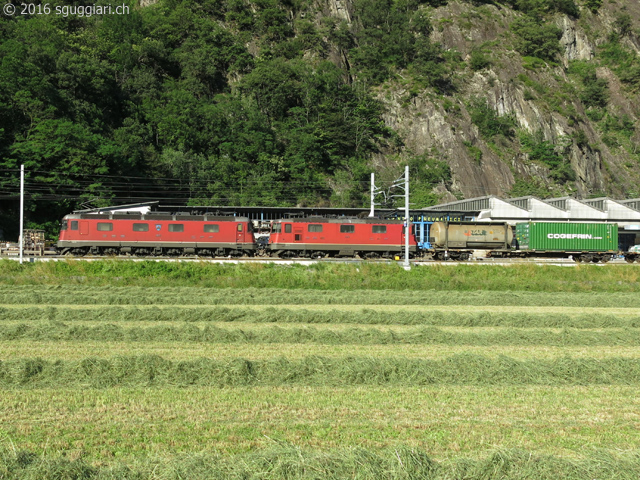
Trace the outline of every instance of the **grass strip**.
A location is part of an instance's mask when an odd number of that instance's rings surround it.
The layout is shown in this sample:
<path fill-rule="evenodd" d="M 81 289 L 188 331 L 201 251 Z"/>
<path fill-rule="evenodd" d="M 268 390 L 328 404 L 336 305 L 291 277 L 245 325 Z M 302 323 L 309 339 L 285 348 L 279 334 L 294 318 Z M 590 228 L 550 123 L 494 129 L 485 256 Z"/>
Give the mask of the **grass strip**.
<path fill-rule="evenodd" d="M 342 290 L 406 290 L 507 291 L 511 290 L 555 292 L 640 292 L 640 265 L 614 265 L 603 267 L 592 265 L 580 265 L 574 268 L 530 265 L 492 266 L 472 266 L 468 265 L 416 267 L 407 272 L 396 263 L 383 264 L 363 262 L 347 264 L 339 263 L 319 263 L 308 266 L 254 263 L 232 265 L 203 262 L 180 263 L 148 261 L 138 262 L 123 260 L 40 262 L 20 264 L 9 260 L 0 260 L 0 283 L 11 285 L 52 285 L 77 284 L 101 286 L 117 283 L 130 286 L 200 286 L 216 288 L 266 288 Z"/>
<path fill-rule="evenodd" d="M 13 340 L 0 342 L 0 349 L 2 360 L 11 360 L 27 358 L 43 358 L 59 360 L 80 360 L 91 357 L 105 358 L 110 359 L 118 355 L 138 356 L 149 355 L 158 355 L 173 361 L 192 360 L 198 358 L 210 358 L 229 361 L 236 358 L 250 358 L 254 360 L 266 360 L 285 356 L 289 359 L 300 359 L 310 356 L 341 358 L 349 356 L 360 357 L 391 357 L 401 355 L 408 358 L 429 359 L 442 359 L 461 354 L 473 354 L 491 358 L 505 356 L 521 360 L 536 359 L 555 359 L 564 357 L 602 359 L 617 357 L 640 358 L 640 349 L 635 346 L 628 347 L 622 346 L 564 346 L 560 347 L 538 346 L 480 346 L 433 344 L 425 345 L 412 344 L 362 345 L 344 344 L 346 345 L 265 343 L 258 346 L 253 343 L 209 343 L 169 341 L 165 342 L 89 341 L 53 341 Z"/>
<path fill-rule="evenodd" d="M 0 305 L 196 305 L 390 305 L 409 305 L 440 306 L 458 305 L 479 306 L 540 306 L 612 308 L 640 308 L 640 297 L 634 294 L 619 292 L 610 293 L 594 292 L 583 293 L 551 292 L 536 292 L 517 290 L 516 285 L 501 291 L 414 290 L 398 291 L 387 289 L 363 289 L 349 290 L 347 286 L 339 291 L 322 289 L 226 288 L 184 287 L 119 287 L 22 285 L 22 286 L 0 286 Z"/>
<path fill-rule="evenodd" d="M 635 316 L 594 313 L 570 315 L 561 313 L 527 313 L 484 310 L 461 313 L 458 309 L 451 311 L 444 309 L 407 310 L 397 311 L 378 310 L 368 307 L 355 310 L 336 308 L 317 310 L 302 308 L 295 309 L 272 307 L 257 308 L 241 307 L 186 307 L 168 306 L 164 308 L 153 306 L 146 307 L 136 306 L 103 306 L 70 308 L 50 305 L 45 306 L 17 308 L 0 306 L 0 322 L 30 321 L 35 322 L 72 322 L 77 321 L 112 322 L 223 322 L 299 324 L 335 324 L 427 326 L 452 327 L 505 327 L 528 328 L 571 328 L 582 329 L 605 328 L 640 328 L 640 316 Z"/>
<path fill-rule="evenodd" d="M 640 452 L 623 453 L 603 451 L 595 452 L 587 458 L 571 459 L 516 450 L 502 450 L 480 459 L 459 459 L 438 463 L 422 450 L 401 446 L 381 452 L 376 452 L 361 448 L 346 448 L 327 451 L 305 450 L 289 445 L 279 445 L 269 449 L 230 456 L 210 455 L 194 455 L 171 460 L 140 463 L 134 465 L 94 466 L 81 459 L 40 457 L 28 451 L 0 452 L 0 471 L 3 479 L 40 480 L 68 479 L 123 480 L 133 478 L 137 480 L 165 479 L 259 478 L 265 480 L 341 480 L 345 479 L 372 480 L 479 479 L 552 479 L 579 480 L 601 478 L 634 479 L 640 477 Z"/>
<path fill-rule="evenodd" d="M 91 387 L 187 385 L 210 386 L 288 385 L 332 386 L 355 385 L 432 385 L 437 384 L 468 385 L 640 385 L 640 358 L 614 358 L 600 359 L 567 357 L 553 360 L 518 360 L 507 357 L 490 358 L 471 354 L 461 354 L 438 360 L 418 359 L 399 357 L 386 358 L 358 357 L 337 358 L 307 357 L 297 360 L 282 358 L 263 360 L 251 360 L 240 358 L 228 360 L 200 359 L 189 361 L 171 361 L 158 356 L 118 356 L 111 359 L 89 358 L 77 361 L 69 360 L 18 359 L 0 362 L 0 385 L 6 388 L 87 386 Z"/>
<path fill-rule="evenodd" d="M 413 328 L 409 330 L 399 331 L 368 328 L 350 328 L 338 330 L 309 327 L 297 328 L 268 327 L 258 328 L 223 328 L 207 325 L 202 328 L 188 324 L 180 326 L 161 325 L 144 328 L 125 328 L 111 323 L 94 326 L 53 323 L 37 325 L 23 324 L 0 326 L 0 341 L 18 340 L 59 341 L 88 341 L 171 342 L 278 344 L 370 345 L 456 345 L 479 346 L 529 345 L 552 346 L 640 346 L 640 329 L 590 330 L 564 329 L 558 333 L 545 329 L 520 329 L 512 328 L 475 332 L 464 332 L 444 330 L 434 327 Z"/>
<path fill-rule="evenodd" d="M 440 385 L 416 387 L 373 386 L 314 387 L 299 386 L 202 387 L 150 387 L 41 389 L 4 389 L 0 401 L 0 429 L 3 446 L 15 445 L 41 455 L 62 454 L 95 462 L 132 461 L 143 458 L 159 458 L 198 452 L 217 452 L 229 455 L 268 448 L 276 441 L 294 444 L 304 448 L 331 449 L 356 445 L 377 451 L 402 444 L 430 452 L 435 458 L 450 459 L 460 455 L 477 457 L 494 448 L 520 448 L 542 453 L 576 457 L 596 447 L 622 451 L 637 449 L 637 423 L 640 404 L 636 386 L 586 386 Z"/>

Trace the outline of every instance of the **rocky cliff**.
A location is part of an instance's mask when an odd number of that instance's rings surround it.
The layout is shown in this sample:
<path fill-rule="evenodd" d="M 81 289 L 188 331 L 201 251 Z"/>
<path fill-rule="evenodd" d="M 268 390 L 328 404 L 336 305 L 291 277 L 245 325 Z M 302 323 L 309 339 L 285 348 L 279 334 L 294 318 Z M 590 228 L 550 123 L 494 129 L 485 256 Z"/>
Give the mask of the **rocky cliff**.
<path fill-rule="evenodd" d="M 580 198 L 604 194 L 620 197 L 640 196 L 640 134 L 638 130 L 640 73 L 638 66 L 640 3 L 605 1 L 600 5 L 576 4 L 577 10 L 571 15 L 560 12 L 546 12 L 536 25 L 557 29 L 557 53 L 546 58 L 526 53 L 521 44 L 527 33 L 514 28 L 528 13 L 497 3 L 476 5 L 472 2 L 450 1 L 440 7 L 420 6 L 431 21 L 430 39 L 458 61 L 450 76 L 453 88 L 443 94 L 432 88 L 420 88 L 402 70 L 376 88 L 377 96 L 386 106 L 385 123 L 399 134 L 403 146 L 385 149 L 373 159 L 379 168 L 390 167 L 389 154 L 396 154 L 392 163 L 401 164 L 410 156 L 425 154 L 442 159 L 452 168 L 452 182 L 437 188 L 445 200 L 490 194 L 501 195 L 535 194 L 541 196 L 574 195 Z M 479 127 L 477 107 L 485 102 L 498 118 L 510 119 L 513 127 L 506 133 L 490 134 Z M 358 22 L 352 0 L 328 0 L 317 12 L 344 22 Z M 350 60 L 334 47 L 332 58 L 343 68 Z"/>

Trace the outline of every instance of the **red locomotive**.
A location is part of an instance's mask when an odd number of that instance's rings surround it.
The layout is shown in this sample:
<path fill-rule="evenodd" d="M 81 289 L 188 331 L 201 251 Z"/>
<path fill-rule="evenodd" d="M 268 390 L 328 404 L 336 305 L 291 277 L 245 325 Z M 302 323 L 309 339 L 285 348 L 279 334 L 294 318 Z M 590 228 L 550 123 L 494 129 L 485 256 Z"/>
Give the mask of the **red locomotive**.
<path fill-rule="evenodd" d="M 296 219 L 281 219 L 272 223 L 269 241 L 267 249 L 272 256 L 291 257 L 358 256 L 368 258 L 375 258 L 380 257 L 389 258 L 402 253 L 405 245 L 404 226 L 402 221 L 394 220 L 343 218 L 332 219 L 311 217 Z M 410 253 L 416 253 L 416 242 L 414 236 L 410 235 Z"/>
<path fill-rule="evenodd" d="M 57 250 L 61 254 L 84 255 L 88 253 L 99 255 L 133 254 L 141 256 L 158 255 L 175 256 L 189 254 L 195 254 L 205 256 L 229 256 L 252 255 L 256 249 L 252 222 L 246 217 L 195 215 L 175 215 L 155 213 L 150 214 L 128 213 L 114 213 L 110 214 L 68 214 L 62 220 Z"/>

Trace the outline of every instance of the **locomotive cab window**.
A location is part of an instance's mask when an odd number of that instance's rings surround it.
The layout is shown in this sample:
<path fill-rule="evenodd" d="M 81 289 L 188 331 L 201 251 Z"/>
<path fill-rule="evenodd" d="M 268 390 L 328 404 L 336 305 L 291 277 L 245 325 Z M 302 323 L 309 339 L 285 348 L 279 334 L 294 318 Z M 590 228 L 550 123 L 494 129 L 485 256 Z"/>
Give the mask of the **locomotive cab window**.
<path fill-rule="evenodd" d="M 207 233 L 218 233 L 219 231 L 219 225 L 217 224 L 205 224 L 204 227 L 204 232 Z"/>
<path fill-rule="evenodd" d="M 78 230 L 79 226 L 79 222 L 75 220 L 70 222 L 70 226 L 71 230 Z"/>
<path fill-rule="evenodd" d="M 97 230 L 100 231 L 112 231 L 113 229 L 113 224 L 109 222 L 98 222 L 97 225 Z"/>
<path fill-rule="evenodd" d="M 271 232 L 274 233 L 281 233 L 282 224 L 280 223 L 273 223 Z"/>
<path fill-rule="evenodd" d="M 355 226 L 353 225 L 340 225 L 340 233 L 354 233 L 355 230 Z"/>
<path fill-rule="evenodd" d="M 149 224 L 145 223 L 133 223 L 133 231 L 136 232 L 145 232 L 149 231 Z"/>
<path fill-rule="evenodd" d="M 292 231 L 292 225 L 290 224 L 285 224 L 285 233 L 291 233 Z"/>
<path fill-rule="evenodd" d="M 184 224 L 169 224 L 168 229 L 169 232 L 183 232 L 184 230 Z"/>
<path fill-rule="evenodd" d="M 323 230 L 323 228 L 321 224 L 309 224 L 308 227 L 308 232 L 313 233 L 321 233 Z"/>
<path fill-rule="evenodd" d="M 387 232 L 387 229 L 385 225 L 373 225 L 372 228 L 372 233 L 379 233 L 383 234 Z"/>

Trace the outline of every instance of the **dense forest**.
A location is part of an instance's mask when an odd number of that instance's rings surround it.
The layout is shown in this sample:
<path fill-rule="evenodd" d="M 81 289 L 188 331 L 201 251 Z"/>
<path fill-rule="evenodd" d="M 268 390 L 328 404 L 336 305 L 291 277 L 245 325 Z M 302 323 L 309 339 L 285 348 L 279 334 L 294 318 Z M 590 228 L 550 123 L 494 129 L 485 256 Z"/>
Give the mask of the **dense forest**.
<path fill-rule="evenodd" d="M 0 16 L 0 225 L 6 238 L 16 237 L 20 164 L 25 164 L 27 225 L 54 231 L 60 218 L 74 208 L 157 200 L 168 204 L 285 206 L 289 205 L 366 206 L 370 171 L 375 171 L 382 184 L 398 177 L 406 163 L 410 166 L 413 204 L 421 208 L 445 200 L 489 194 L 638 195 L 637 169 L 640 158 L 637 119 L 640 113 L 636 97 L 640 84 L 640 43 L 634 7 L 601 0 L 509 0 L 499 1 L 395 0 L 167 0 L 128 4 L 128 13 L 105 15 L 54 14 L 57 0 L 49 4 L 52 14 Z M 568 53 L 562 21 L 581 34 L 591 53 Z M 75 2 L 75 6 L 106 5 L 104 1 L 94 4 Z M 517 101 L 506 101 L 509 91 Z"/>

